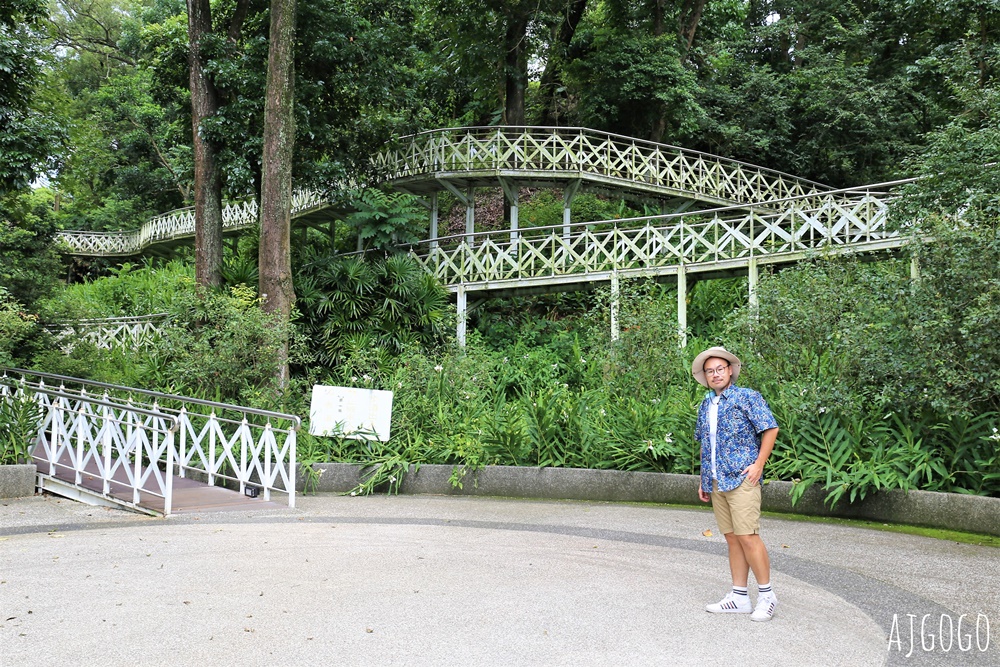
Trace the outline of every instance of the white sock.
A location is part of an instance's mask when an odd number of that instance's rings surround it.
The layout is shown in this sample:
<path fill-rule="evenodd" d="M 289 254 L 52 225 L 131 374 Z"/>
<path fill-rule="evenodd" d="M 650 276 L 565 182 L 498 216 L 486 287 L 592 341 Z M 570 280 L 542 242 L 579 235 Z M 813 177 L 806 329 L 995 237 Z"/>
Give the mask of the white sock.
<path fill-rule="evenodd" d="M 758 584 L 758 594 L 761 596 L 775 596 L 769 583 L 765 584 Z"/>
<path fill-rule="evenodd" d="M 738 596 L 743 596 L 744 598 L 748 598 L 748 588 L 745 586 L 741 587 L 734 585 L 733 590 L 734 594 Z"/>

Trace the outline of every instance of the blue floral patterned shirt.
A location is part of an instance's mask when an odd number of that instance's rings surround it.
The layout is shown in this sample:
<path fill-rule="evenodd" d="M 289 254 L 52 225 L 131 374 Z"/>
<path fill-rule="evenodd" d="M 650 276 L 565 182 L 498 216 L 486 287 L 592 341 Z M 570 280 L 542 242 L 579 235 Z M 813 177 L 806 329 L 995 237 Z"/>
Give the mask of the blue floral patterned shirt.
<path fill-rule="evenodd" d="M 730 491 L 740 486 L 744 477 L 741 471 L 755 462 L 760 450 L 761 433 L 778 425 L 763 397 L 755 390 L 731 385 L 722 392 L 719 404 L 716 440 L 716 463 L 718 491 Z M 695 431 L 695 438 L 701 448 L 701 489 L 708 493 L 712 493 L 711 443 L 709 421 L 709 407 L 715 391 L 709 391 L 700 406 Z"/>

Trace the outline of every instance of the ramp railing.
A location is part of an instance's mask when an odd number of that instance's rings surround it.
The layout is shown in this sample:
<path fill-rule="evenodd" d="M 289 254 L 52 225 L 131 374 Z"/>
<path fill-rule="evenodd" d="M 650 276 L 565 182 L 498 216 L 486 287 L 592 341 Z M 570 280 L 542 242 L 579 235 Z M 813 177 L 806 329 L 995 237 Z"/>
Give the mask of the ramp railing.
<path fill-rule="evenodd" d="M 138 416 L 158 415 L 175 423 L 170 432 L 169 446 L 160 444 L 160 439 L 152 446 L 158 465 L 180 477 L 193 477 L 212 486 L 231 486 L 246 494 L 249 486 L 261 493 L 264 500 L 270 500 L 273 493 L 285 494 L 289 508 L 295 505 L 296 434 L 301 425 L 300 417 L 292 415 L 194 398 L 20 369 L 6 369 L 0 377 L 0 389 L 5 397 L 18 392 L 28 395 L 55 393 L 83 403 L 105 405 L 122 425 L 126 438 L 136 427 Z M 77 409 L 75 413 L 85 421 L 100 421 L 93 410 Z M 73 434 L 87 433 L 85 426 L 76 426 Z M 88 463 L 78 456 L 76 463 Z M 148 472 L 145 480 L 156 473 Z"/>
<path fill-rule="evenodd" d="M 143 495 L 161 499 L 164 514 L 170 514 L 172 499 L 172 476 L 168 473 L 174 465 L 175 453 L 174 442 L 179 423 L 176 417 L 157 411 L 119 403 L 81 393 L 72 393 L 25 383 L 10 384 L 4 381 L 0 386 L 0 401 L 30 401 L 38 407 L 39 421 L 32 454 L 37 465 L 40 487 L 62 493 L 57 487 L 68 483 L 77 488 L 74 497 L 84 493 L 142 510 Z"/>

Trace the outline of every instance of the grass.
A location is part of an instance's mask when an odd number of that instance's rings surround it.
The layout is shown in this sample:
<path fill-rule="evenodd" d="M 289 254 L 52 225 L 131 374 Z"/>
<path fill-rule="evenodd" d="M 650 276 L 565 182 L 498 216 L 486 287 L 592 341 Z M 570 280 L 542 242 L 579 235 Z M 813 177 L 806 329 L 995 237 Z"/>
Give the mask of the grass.
<path fill-rule="evenodd" d="M 1000 548 L 1000 536 L 989 535 L 969 532 L 904 524 L 886 523 L 875 521 L 781 513 L 777 512 L 761 512 L 766 516 L 795 521 L 835 524 L 882 531 L 915 535 L 959 543 Z"/>

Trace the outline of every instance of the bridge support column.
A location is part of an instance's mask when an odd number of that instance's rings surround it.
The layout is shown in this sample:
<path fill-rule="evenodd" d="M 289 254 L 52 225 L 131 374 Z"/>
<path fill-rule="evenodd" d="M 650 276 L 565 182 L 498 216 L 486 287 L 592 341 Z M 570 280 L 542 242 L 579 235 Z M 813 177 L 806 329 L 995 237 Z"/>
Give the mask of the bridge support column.
<path fill-rule="evenodd" d="M 430 248 L 433 249 L 438 247 L 438 241 L 436 240 L 438 236 L 438 218 L 439 214 L 438 199 L 438 192 L 432 192 L 430 196 L 430 224 L 429 235 L 431 239 Z"/>
<path fill-rule="evenodd" d="M 564 191 L 563 222 L 563 240 L 568 243 L 570 238 L 571 210 L 572 202 L 580 190 L 581 182 L 580 178 L 575 180 L 569 181 Z"/>
<path fill-rule="evenodd" d="M 919 257 L 916 254 L 912 254 L 910 264 L 910 277 L 913 284 L 919 283 L 921 278 L 920 271 Z"/>
<path fill-rule="evenodd" d="M 611 273 L 611 299 L 610 308 L 611 330 L 611 337 L 612 341 L 617 341 L 620 337 L 619 310 L 619 277 L 617 271 Z"/>
<path fill-rule="evenodd" d="M 510 206 L 510 240 L 511 244 L 516 244 L 518 236 L 519 222 L 519 187 L 515 182 L 505 178 L 499 178 L 500 182 L 505 195 Z"/>
<path fill-rule="evenodd" d="M 678 265 L 677 282 L 677 288 L 678 292 L 677 297 L 678 340 L 681 348 L 686 347 L 687 317 L 687 286 L 686 269 L 684 264 Z"/>
<path fill-rule="evenodd" d="M 460 348 L 466 347 L 466 331 L 467 309 L 467 296 L 465 287 L 460 285 L 457 292 L 457 341 Z"/>
<path fill-rule="evenodd" d="M 467 241 L 470 247 L 474 247 L 475 243 L 474 237 L 475 227 L 475 210 L 474 189 L 470 187 L 467 189 L 466 210 L 466 227 Z"/>
<path fill-rule="evenodd" d="M 749 288 L 748 301 L 751 311 L 755 318 L 758 316 L 758 298 L 757 294 L 758 272 L 757 258 L 751 257 L 748 264 L 748 284 Z"/>

